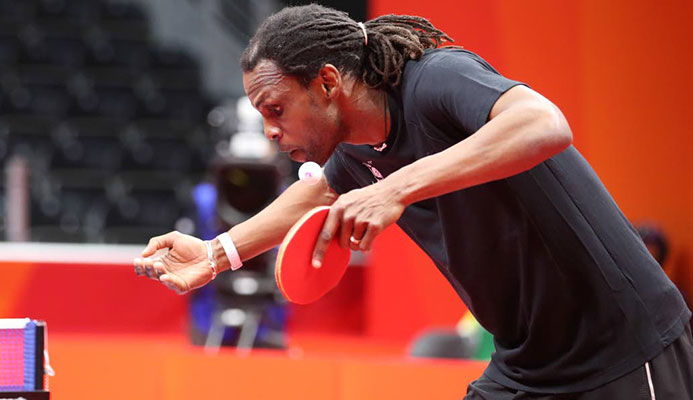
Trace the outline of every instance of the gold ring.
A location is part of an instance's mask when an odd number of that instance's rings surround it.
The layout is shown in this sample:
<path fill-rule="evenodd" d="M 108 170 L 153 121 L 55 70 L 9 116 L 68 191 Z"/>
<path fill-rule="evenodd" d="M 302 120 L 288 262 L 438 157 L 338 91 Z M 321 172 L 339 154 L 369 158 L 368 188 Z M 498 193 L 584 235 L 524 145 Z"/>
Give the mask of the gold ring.
<path fill-rule="evenodd" d="M 361 240 L 359 239 L 357 239 L 352 236 L 350 238 L 350 242 L 354 244 L 355 245 L 359 245 Z"/>

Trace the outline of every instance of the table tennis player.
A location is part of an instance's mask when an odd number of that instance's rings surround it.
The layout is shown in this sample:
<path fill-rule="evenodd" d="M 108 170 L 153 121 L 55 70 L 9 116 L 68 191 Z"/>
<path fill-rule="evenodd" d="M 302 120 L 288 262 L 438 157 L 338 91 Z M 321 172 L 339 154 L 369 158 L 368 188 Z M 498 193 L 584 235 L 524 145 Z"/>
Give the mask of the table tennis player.
<path fill-rule="evenodd" d="M 572 131 L 558 107 L 525 84 L 503 77 L 479 56 L 460 48 L 439 46 L 451 38 L 421 17 L 388 15 L 358 24 L 344 13 L 316 5 L 284 8 L 261 25 L 242 56 L 243 82 L 248 96 L 264 118 L 265 133 L 296 161 L 314 161 L 324 166 L 324 177 L 316 186 L 297 182 L 263 211 L 209 243 L 174 232 L 152 239 L 134 268 L 182 293 L 205 284 L 219 271 L 239 267 L 241 262 L 277 245 L 297 219 L 315 206 L 332 205 L 316 246 L 313 264 L 319 268 L 328 241 L 337 236 L 341 245 L 360 250 L 370 249 L 377 234 L 395 222 L 425 251 L 479 321 L 494 336 L 496 351 L 485 373 L 467 387 L 466 399 L 693 399 L 693 343 L 689 322 L 691 314 L 676 288 L 658 266 L 587 162 L 572 145 Z M 150 256 L 159 248 L 171 248 L 163 259 L 153 260 Z"/>

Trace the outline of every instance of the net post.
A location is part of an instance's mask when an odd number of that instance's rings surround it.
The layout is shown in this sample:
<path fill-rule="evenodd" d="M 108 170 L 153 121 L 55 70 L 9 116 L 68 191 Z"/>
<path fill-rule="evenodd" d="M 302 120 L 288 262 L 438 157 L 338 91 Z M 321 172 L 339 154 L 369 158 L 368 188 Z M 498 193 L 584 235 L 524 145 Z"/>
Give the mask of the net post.
<path fill-rule="evenodd" d="M 35 368 L 34 372 L 35 378 L 35 390 L 39 391 L 45 389 L 44 384 L 44 377 L 45 371 L 44 364 L 45 336 L 45 328 L 46 326 L 44 321 L 35 321 L 36 329 L 35 358 L 34 356 Z"/>
<path fill-rule="evenodd" d="M 41 321 L 35 321 L 31 320 L 26 325 L 24 339 L 24 389 L 30 391 L 43 390 L 44 372 L 44 355 L 45 323 Z"/>

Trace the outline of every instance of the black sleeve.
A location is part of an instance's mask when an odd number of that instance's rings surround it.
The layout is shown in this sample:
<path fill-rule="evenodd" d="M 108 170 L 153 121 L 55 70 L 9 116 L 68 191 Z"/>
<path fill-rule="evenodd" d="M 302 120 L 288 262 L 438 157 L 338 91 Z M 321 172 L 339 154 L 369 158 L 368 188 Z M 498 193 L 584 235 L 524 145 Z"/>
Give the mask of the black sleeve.
<path fill-rule="evenodd" d="M 350 169 L 348 164 L 343 158 L 348 156 L 342 151 L 340 144 L 335 150 L 324 166 L 324 173 L 328 183 L 331 188 L 340 195 L 342 194 L 361 187 L 357 182 L 354 172 Z"/>
<path fill-rule="evenodd" d="M 486 123 L 493 106 L 500 96 L 511 88 L 522 83 L 505 78 L 496 71 L 485 61 L 473 53 L 459 49 L 440 49 L 422 62 L 413 94 L 415 104 L 428 120 L 434 124 L 442 120 L 456 128 L 462 139 L 474 133 Z"/>

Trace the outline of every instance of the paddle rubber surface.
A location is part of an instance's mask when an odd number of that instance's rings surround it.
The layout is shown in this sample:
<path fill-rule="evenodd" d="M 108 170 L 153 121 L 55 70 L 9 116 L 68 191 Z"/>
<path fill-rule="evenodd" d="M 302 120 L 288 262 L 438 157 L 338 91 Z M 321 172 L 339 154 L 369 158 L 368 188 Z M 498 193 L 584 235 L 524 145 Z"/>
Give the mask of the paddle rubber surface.
<path fill-rule="evenodd" d="M 350 250 L 339 247 L 337 238 L 333 238 L 326 251 L 321 268 L 313 268 L 312 263 L 312 257 L 317 239 L 329 212 L 329 206 L 315 208 L 304 215 L 288 232 L 279 249 L 276 263 L 275 276 L 278 287 L 285 298 L 289 301 L 299 304 L 306 304 L 316 301 L 335 287 L 339 282 L 344 274 L 349 263 Z"/>

